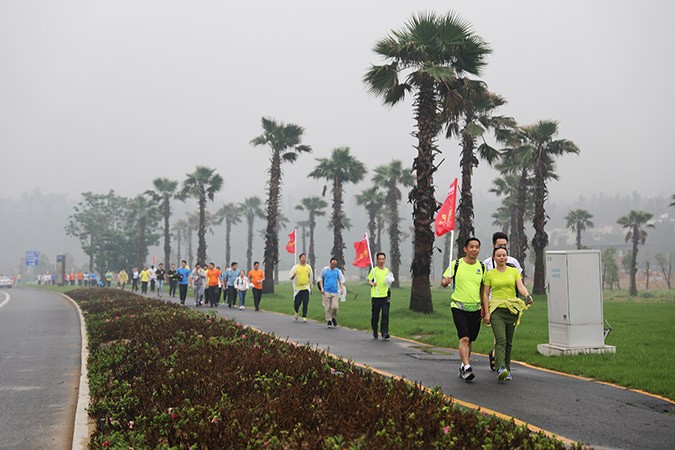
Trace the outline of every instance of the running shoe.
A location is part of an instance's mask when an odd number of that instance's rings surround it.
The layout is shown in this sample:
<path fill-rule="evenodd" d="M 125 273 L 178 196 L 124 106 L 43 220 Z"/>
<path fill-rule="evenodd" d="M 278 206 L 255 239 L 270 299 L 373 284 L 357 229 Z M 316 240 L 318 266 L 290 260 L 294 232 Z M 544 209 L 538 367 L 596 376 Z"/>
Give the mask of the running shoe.
<path fill-rule="evenodd" d="M 475 378 L 475 374 L 473 372 L 472 367 L 465 368 L 461 366 L 460 367 L 459 373 L 460 371 L 459 377 L 463 379 L 467 382 L 471 381 Z"/>
<path fill-rule="evenodd" d="M 504 367 L 501 367 L 497 372 L 497 378 L 499 382 L 502 382 L 506 380 L 509 375 L 509 371 Z"/>

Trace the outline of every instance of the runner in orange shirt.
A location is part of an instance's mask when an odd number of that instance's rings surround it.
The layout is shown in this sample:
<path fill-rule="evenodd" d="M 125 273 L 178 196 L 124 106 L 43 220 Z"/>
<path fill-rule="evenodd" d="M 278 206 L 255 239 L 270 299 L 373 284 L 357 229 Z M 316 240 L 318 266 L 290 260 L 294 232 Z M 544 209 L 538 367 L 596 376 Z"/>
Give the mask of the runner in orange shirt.
<path fill-rule="evenodd" d="M 217 307 L 219 303 L 219 292 L 218 288 L 219 280 L 222 274 L 220 270 L 216 268 L 212 261 L 208 266 L 206 273 L 207 285 L 208 287 L 206 296 L 207 300 L 211 307 Z"/>
<path fill-rule="evenodd" d="M 248 277 L 252 284 L 252 289 L 254 301 L 255 311 L 259 311 L 259 307 L 261 299 L 262 293 L 262 283 L 265 278 L 264 273 L 259 267 L 259 262 L 255 260 L 253 268 L 248 272 Z"/>

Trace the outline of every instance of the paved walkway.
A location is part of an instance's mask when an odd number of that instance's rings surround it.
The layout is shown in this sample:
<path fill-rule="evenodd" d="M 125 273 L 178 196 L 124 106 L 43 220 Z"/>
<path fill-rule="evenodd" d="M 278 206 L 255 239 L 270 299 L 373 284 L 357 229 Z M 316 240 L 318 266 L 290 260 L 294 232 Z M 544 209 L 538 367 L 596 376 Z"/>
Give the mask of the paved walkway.
<path fill-rule="evenodd" d="M 373 340 L 371 333 L 339 327 L 328 329 L 324 323 L 295 321 L 291 316 L 270 312 L 230 309 L 221 305 L 217 310 L 218 315 L 232 318 L 241 323 L 301 344 L 309 343 L 330 353 L 393 375 L 404 377 L 430 387 L 439 386 L 444 393 L 460 401 L 476 405 L 516 418 L 565 438 L 590 444 L 597 448 L 644 449 L 658 449 L 675 448 L 675 404 L 655 397 L 577 377 L 563 375 L 518 364 L 512 364 L 513 381 L 503 384 L 497 383 L 495 374 L 489 371 L 487 358 L 483 356 L 472 356 L 472 365 L 477 374 L 474 383 L 466 383 L 458 378 L 459 359 L 456 350 L 436 348 L 393 337 L 389 341 Z M 203 311 L 214 310 L 210 308 L 199 308 Z"/>

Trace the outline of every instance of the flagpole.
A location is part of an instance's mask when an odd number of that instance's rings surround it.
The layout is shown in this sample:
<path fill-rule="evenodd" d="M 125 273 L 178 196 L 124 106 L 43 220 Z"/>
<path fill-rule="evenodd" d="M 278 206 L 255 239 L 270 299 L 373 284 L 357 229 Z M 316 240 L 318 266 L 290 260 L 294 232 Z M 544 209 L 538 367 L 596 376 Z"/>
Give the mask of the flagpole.
<path fill-rule="evenodd" d="M 451 230 L 451 243 L 449 256 L 451 262 L 453 257 L 454 238 L 454 230 L 455 229 Z"/>
<path fill-rule="evenodd" d="M 297 263 L 297 228 L 295 228 L 294 231 L 294 265 L 298 264 Z"/>
<path fill-rule="evenodd" d="M 365 235 L 368 251 L 370 264 L 371 266 L 371 270 L 374 268 L 371 250 L 368 236 L 367 232 L 366 231 Z"/>

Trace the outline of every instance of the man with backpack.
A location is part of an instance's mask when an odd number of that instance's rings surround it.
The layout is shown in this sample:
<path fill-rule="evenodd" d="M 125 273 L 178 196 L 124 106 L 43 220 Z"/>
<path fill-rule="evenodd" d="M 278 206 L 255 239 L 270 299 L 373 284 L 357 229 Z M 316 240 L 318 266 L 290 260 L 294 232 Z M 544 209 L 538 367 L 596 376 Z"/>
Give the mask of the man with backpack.
<path fill-rule="evenodd" d="M 449 267 L 445 270 L 441 283 L 444 288 L 452 283 L 453 289 L 451 296 L 451 309 L 459 340 L 459 351 L 461 362 L 458 376 L 467 382 L 472 381 L 475 377 L 470 362 L 472 343 L 478 336 L 480 330 L 481 320 L 484 312 L 488 310 L 488 301 L 481 301 L 481 292 L 485 270 L 484 264 L 477 259 L 480 249 L 480 240 L 474 237 L 470 237 L 466 241 L 464 247 L 465 256 L 451 262 Z"/>

